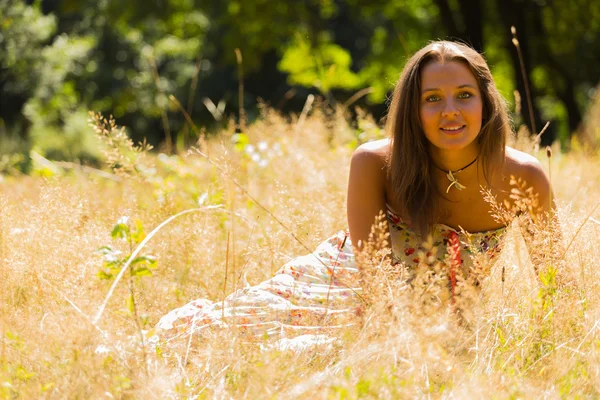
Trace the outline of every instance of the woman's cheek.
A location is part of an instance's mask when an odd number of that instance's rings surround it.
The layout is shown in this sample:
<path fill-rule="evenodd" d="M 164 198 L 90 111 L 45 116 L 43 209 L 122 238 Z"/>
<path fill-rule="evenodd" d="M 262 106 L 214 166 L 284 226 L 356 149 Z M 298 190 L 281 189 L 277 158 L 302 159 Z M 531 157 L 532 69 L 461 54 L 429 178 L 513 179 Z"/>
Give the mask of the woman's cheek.
<path fill-rule="evenodd" d="M 439 114 L 437 110 L 438 107 L 434 106 L 430 106 L 425 108 L 422 112 L 422 120 L 425 125 L 433 123 L 436 123 L 437 115 Z"/>
<path fill-rule="evenodd" d="M 467 110 L 470 112 L 482 112 L 482 102 L 480 101 L 474 101 L 470 102 L 466 103 L 468 104 L 463 105 L 463 110 Z"/>

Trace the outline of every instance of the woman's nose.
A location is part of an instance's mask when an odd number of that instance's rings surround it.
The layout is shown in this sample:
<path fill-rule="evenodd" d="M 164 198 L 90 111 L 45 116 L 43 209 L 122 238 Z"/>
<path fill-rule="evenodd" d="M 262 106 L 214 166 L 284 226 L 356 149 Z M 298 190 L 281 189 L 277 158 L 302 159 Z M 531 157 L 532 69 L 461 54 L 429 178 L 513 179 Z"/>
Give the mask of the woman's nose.
<path fill-rule="evenodd" d="M 446 117 L 450 116 L 454 116 L 458 115 L 460 111 L 459 110 L 456 103 L 451 100 L 449 100 L 445 102 L 444 107 L 442 111 L 442 115 Z"/>

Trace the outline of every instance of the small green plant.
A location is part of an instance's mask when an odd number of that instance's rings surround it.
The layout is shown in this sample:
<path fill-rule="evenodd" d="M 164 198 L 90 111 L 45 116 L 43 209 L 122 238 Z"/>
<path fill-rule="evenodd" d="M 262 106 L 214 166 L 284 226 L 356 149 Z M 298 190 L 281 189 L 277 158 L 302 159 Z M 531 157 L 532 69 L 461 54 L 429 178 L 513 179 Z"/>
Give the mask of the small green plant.
<path fill-rule="evenodd" d="M 113 280 L 130 257 L 135 247 L 141 243 L 146 236 L 142 225 L 140 221 L 135 221 L 135 225 L 131 227 L 129 222 L 129 218 L 124 216 L 118 219 L 111 232 L 111 237 L 115 240 L 122 240 L 128 243 L 129 247 L 129 252 L 125 254 L 109 245 L 104 246 L 98 249 L 98 252 L 102 254 L 104 260 L 102 268 L 97 275 L 102 279 Z M 144 254 L 135 258 L 129 265 L 131 278 L 152 275 L 152 270 L 157 267 L 156 258 L 152 255 Z"/>
<path fill-rule="evenodd" d="M 132 228 L 128 217 L 124 216 L 118 219 L 111 232 L 111 237 L 115 240 L 120 240 L 125 241 L 128 245 L 128 251 L 126 254 L 116 249 L 109 245 L 101 247 L 98 251 L 103 255 L 103 264 L 101 269 L 97 274 L 99 278 L 107 280 L 113 280 L 127 264 L 137 246 L 140 245 L 146 236 L 141 221 L 136 220 Z M 157 267 L 156 257 L 149 254 L 141 254 L 134 258 L 129 264 L 129 295 L 127 301 L 127 309 L 129 313 L 134 319 L 144 351 L 144 358 L 147 362 L 146 348 L 144 335 L 142 329 L 149 323 L 146 317 L 140 317 L 136 303 L 134 281 L 144 276 L 148 276 L 152 275 L 152 270 Z"/>

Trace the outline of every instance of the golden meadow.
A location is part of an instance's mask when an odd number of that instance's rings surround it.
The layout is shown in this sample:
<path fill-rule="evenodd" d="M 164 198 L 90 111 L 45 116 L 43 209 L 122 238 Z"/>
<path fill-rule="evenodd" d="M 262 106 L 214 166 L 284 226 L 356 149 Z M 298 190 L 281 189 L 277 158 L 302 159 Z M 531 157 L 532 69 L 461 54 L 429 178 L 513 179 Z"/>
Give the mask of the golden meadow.
<path fill-rule="evenodd" d="M 558 222 L 528 237 L 517 223 L 509 231 L 500 260 L 485 267 L 478 289 L 464 287 L 464 315 L 459 317 L 443 299 L 445 284 L 439 275 L 423 275 L 413 286 L 391 278 L 384 266 L 374 263 L 375 273 L 368 285 L 370 305 L 354 325 L 335 332 L 339 340 L 329 346 L 319 346 L 299 352 L 278 350 L 242 339 L 233 328 L 172 348 L 150 346 L 145 339 L 163 314 L 198 297 L 218 301 L 234 290 L 267 279 L 285 263 L 346 226 L 345 195 L 350 155 L 359 143 L 384 136 L 382 129 L 366 115 L 359 115 L 358 125 L 349 123 L 341 110 L 328 116 L 316 109 L 288 120 L 265 108 L 262 118 L 237 135 L 233 125 L 185 153 L 169 156 L 132 145 L 120 128 L 97 116 L 91 118 L 106 152 L 106 167 L 98 169 L 36 158 L 32 175 L 3 176 L 0 184 L 0 394 L 2 398 L 341 398 L 564 398 L 600 396 L 600 176 L 598 155 L 577 142 L 565 153 L 554 147 L 550 158 L 522 134 L 512 139 L 513 145 L 538 157 L 550 176 L 559 205 Z M 109 296 L 109 291 L 125 261 L 137 248 L 142 259 L 130 266 Z M 538 258 L 533 264 L 527 248 L 534 248 Z"/>

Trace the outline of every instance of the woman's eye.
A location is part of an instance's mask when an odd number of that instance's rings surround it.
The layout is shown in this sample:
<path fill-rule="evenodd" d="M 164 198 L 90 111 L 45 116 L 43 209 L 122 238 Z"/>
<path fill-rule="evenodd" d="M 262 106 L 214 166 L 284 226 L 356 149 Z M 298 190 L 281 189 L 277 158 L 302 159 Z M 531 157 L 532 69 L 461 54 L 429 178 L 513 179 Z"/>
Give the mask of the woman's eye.
<path fill-rule="evenodd" d="M 432 102 L 439 101 L 440 99 L 440 97 L 436 95 L 432 95 L 427 97 L 426 96 L 426 101 L 428 102 Z"/>
<path fill-rule="evenodd" d="M 457 96 L 461 99 L 465 99 L 469 98 L 473 96 L 471 93 L 467 92 L 464 92 L 460 94 Z"/>

